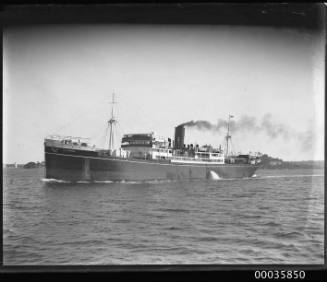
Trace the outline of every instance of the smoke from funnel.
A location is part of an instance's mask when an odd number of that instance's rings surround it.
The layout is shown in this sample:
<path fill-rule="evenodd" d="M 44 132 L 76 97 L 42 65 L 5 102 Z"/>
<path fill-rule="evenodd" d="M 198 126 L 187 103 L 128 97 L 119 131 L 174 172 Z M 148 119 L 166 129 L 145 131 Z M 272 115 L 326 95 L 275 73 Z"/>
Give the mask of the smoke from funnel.
<path fill-rule="evenodd" d="M 292 138 L 295 138 L 299 139 L 302 145 L 303 149 L 307 149 L 312 147 L 313 141 L 313 134 L 312 130 L 308 130 L 305 132 L 297 132 L 293 130 L 287 126 L 283 124 L 274 122 L 271 114 L 266 114 L 260 119 L 250 116 L 245 115 L 236 120 L 232 119 L 230 121 L 230 131 L 235 134 L 236 133 L 262 133 L 273 139 L 281 137 L 285 139 L 286 141 Z M 227 121 L 225 120 L 219 119 L 216 125 L 208 121 L 202 120 L 185 122 L 180 125 L 181 126 L 203 130 L 222 133 L 226 133 L 227 127 Z"/>
<path fill-rule="evenodd" d="M 217 124 L 218 125 L 213 124 L 208 121 L 200 120 L 196 121 L 192 121 L 186 122 L 178 126 L 193 127 L 197 128 L 195 129 L 204 130 L 215 131 L 219 131 L 227 126 L 227 122 L 223 120 L 219 120 Z"/>

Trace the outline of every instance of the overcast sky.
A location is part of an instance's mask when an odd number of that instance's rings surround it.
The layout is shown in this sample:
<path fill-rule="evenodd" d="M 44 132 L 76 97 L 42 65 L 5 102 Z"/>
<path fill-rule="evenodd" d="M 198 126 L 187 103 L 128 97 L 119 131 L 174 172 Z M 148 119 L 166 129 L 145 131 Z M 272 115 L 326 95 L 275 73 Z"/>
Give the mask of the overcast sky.
<path fill-rule="evenodd" d="M 271 137 L 264 131 L 254 132 L 250 131 L 232 132 L 233 149 L 238 152 L 259 151 L 284 160 L 322 160 L 324 156 L 324 42 L 322 34 L 286 29 L 247 27 L 209 26 L 85 25 L 12 28 L 4 31 L 3 75 L 4 111 L 4 163 L 44 160 L 43 141 L 47 134 L 58 134 L 91 137 L 98 146 L 105 146 L 105 131 L 110 112 L 111 93 L 115 91 L 118 103 L 115 111 L 119 121 L 115 144 L 119 147 L 121 135 L 125 133 L 146 132 L 154 131 L 158 136 L 173 137 L 174 127 L 190 120 L 206 120 L 216 124 L 218 119 L 227 119 L 229 113 L 234 115 L 235 124 L 245 116 L 251 117 L 259 122 L 270 113 L 270 122 L 289 130 L 292 134 L 286 138 L 282 136 Z M 224 133 L 186 129 L 186 141 L 217 146 L 223 142 Z M 303 147 L 303 140 L 309 136 L 312 140 Z"/>

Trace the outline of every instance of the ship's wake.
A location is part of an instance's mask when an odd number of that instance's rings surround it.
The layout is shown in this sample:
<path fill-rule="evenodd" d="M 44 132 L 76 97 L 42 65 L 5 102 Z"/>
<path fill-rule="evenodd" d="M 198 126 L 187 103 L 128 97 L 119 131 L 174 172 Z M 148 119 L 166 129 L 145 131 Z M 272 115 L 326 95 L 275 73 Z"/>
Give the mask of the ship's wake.
<path fill-rule="evenodd" d="M 209 174 L 209 180 L 221 180 L 221 177 L 215 172 L 211 170 Z"/>
<path fill-rule="evenodd" d="M 70 181 L 58 179 L 50 178 L 42 178 L 41 181 L 47 183 L 60 183 L 64 184 L 65 183 L 67 184 L 72 183 Z"/>
<path fill-rule="evenodd" d="M 41 181 L 48 184 L 139 184 L 157 184 L 168 183 L 181 182 L 182 180 L 163 179 L 143 180 L 136 181 L 128 180 L 102 180 L 88 181 L 84 180 L 78 181 L 70 181 L 59 179 L 54 179 L 43 178 Z M 197 181 L 196 178 L 195 180 L 191 180 L 193 181 Z M 185 180 L 188 181 L 190 180 Z"/>
<path fill-rule="evenodd" d="M 260 180 L 278 178 L 290 178 L 313 177 L 324 177 L 324 174 L 313 174 L 291 175 L 256 175 L 256 174 L 251 177 L 241 178 L 232 178 L 224 179 L 226 178 L 221 178 L 217 175 L 210 175 L 209 179 L 183 179 L 164 179 L 142 180 L 137 181 L 125 180 L 117 180 L 87 181 L 83 180 L 79 181 L 69 181 L 60 179 L 46 178 L 41 179 L 42 182 L 50 184 L 138 184 L 136 185 L 145 184 L 160 184 L 171 183 L 197 181 L 197 182 L 218 181 L 239 181 L 256 180 Z"/>

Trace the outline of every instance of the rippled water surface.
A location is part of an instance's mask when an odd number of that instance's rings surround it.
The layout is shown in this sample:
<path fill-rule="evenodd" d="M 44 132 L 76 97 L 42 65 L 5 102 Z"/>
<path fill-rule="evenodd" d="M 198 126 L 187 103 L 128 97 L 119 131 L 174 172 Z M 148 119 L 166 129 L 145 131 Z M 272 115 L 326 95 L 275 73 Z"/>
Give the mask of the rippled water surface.
<path fill-rule="evenodd" d="M 252 179 L 184 182 L 114 183 L 84 183 L 74 184 L 43 181 L 44 169 L 4 169 L 3 212 L 3 245 L 4 264 L 8 265 L 123 264 L 322 264 L 324 256 L 324 170 L 262 170 L 257 172 L 257 177 Z"/>

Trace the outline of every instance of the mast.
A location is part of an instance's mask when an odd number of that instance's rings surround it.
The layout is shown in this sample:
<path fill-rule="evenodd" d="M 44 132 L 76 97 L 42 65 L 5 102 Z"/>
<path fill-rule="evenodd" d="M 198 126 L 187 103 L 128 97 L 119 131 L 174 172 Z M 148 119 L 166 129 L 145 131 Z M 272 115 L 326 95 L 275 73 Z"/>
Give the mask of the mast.
<path fill-rule="evenodd" d="M 114 142 L 114 137 L 113 126 L 117 121 L 114 116 L 114 104 L 116 103 L 115 98 L 115 93 L 113 93 L 112 96 L 112 102 L 109 103 L 112 104 L 111 113 L 111 117 L 108 122 L 109 127 L 110 127 L 109 144 L 109 155 L 113 154 L 112 153 Z"/>
<path fill-rule="evenodd" d="M 226 138 L 226 153 L 225 155 L 227 158 L 228 154 L 228 144 L 230 138 L 231 140 L 231 135 L 229 134 L 230 132 L 230 119 L 234 117 L 234 116 L 229 114 L 227 126 L 227 134 L 225 138 Z"/>

